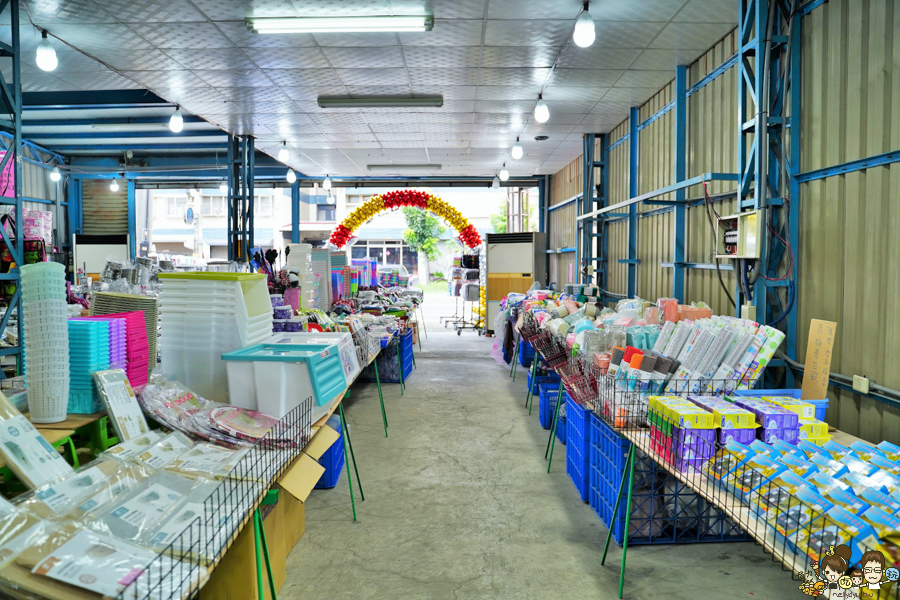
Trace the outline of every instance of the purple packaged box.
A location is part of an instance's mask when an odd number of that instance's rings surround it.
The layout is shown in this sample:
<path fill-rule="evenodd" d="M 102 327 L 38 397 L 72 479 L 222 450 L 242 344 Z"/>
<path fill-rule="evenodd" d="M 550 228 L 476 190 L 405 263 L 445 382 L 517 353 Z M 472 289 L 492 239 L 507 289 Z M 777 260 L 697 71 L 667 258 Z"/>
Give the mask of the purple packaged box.
<path fill-rule="evenodd" d="M 757 429 L 754 428 L 750 429 L 718 429 L 717 431 L 719 444 L 725 444 L 727 441 L 732 440 L 745 445 L 749 445 L 756 437 Z"/>
<path fill-rule="evenodd" d="M 672 462 L 672 466 L 680 472 L 698 471 L 710 458 L 677 458 Z"/>
<path fill-rule="evenodd" d="M 671 434 L 673 447 L 678 444 L 693 448 L 704 446 L 714 447 L 715 437 L 715 429 L 682 429 L 673 425 Z"/>
<path fill-rule="evenodd" d="M 273 324 L 272 331 L 275 332 L 285 332 L 285 326 L 286 320 L 273 320 Z"/>
<path fill-rule="evenodd" d="M 303 332 L 304 320 L 300 319 L 290 319 L 285 321 L 284 327 L 286 332 Z"/>
<path fill-rule="evenodd" d="M 699 460 L 708 460 L 715 454 L 715 447 L 712 443 L 708 445 L 703 445 L 692 448 L 680 445 L 673 446 L 672 451 L 672 456 L 675 461 Z"/>
<path fill-rule="evenodd" d="M 741 397 L 735 397 L 735 404 L 756 414 L 761 427 L 767 429 L 799 429 L 799 415 L 774 404 L 757 399 Z"/>
<path fill-rule="evenodd" d="M 795 428 L 760 428 L 757 430 L 758 434 L 758 439 L 768 444 L 772 444 L 777 438 L 789 444 L 794 445 L 798 444 L 799 434 L 799 429 Z"/>

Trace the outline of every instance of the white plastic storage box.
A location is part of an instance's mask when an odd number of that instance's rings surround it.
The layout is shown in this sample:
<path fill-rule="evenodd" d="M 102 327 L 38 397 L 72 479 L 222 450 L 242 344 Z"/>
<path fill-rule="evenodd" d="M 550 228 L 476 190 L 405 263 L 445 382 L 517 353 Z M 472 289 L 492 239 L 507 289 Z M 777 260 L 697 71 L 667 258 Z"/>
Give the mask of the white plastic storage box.
<path fill-rule="evenodd" d="M 348 384 L 353 382 L 361 371 L 351 333 L 347 332 L 321 332 L 283 333 L 279 332 L 272 335 L 269 343 L 282 344 L 295 344 L 299 345 L 312 344 L 337 344 L 344 372 L 345 379 Z"/>
<path fill-rule="evenodd" d="M 318 408 L 330 404 L 347 386 L 337 344 L 261 344 L 224 354 L 221 359 L 226 362 L 229 394 L 232 405 L 259 411 L 278 418 L 283 417 L 312 395 Z"/>

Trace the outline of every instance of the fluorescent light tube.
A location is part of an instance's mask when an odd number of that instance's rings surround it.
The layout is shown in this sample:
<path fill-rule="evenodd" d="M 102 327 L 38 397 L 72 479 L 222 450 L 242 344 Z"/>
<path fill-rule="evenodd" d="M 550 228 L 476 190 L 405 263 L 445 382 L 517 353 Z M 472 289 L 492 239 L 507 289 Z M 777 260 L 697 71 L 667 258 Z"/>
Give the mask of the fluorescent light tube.
<path fill-rule="evenodd" d="M 442 166 L 441 164 L 371 164 L 366 166 L 369 171 L 385 171 L 408 170 L 441 170 Z"/>
<path fill-rule="evenodd" d="M 168 122 L 165 123 L 136 124 L 124 123 L 117 123 L 91 124 L 91 128 L 97 130 L 107 130 L 114 131 L 118 130 L 127 131 L 152 131 L 169 128 Z"/>
<path fill-rule="evenodd" d="M 434 20 L 432 15 L 425 16 L 376 16 L 354 17 L 323 17 L 319 18 L 311 17 L 289 18 L 256 18 L 246 19 L 247 28 L 257 33 L 264 34 L 291 33 L 355 33 L 378 32 L 420 32 L 433 30 Z"/>
<path fill-rule="evenodd" d="M 443 106 L 443 95 L 429 95 L 413 97 L 395 96 L 334 96 L 322 95 L 317 98 L 318 105 L 322 108 L 389 108 L 434 107 L 439 108 Z"/>

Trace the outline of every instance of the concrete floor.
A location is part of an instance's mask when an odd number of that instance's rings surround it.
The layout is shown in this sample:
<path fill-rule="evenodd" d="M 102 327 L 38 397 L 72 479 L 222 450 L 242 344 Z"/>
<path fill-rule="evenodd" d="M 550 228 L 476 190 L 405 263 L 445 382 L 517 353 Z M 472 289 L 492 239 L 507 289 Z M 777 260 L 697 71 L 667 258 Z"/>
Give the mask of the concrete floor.
<path fill-rule="evenodd" d="M 565 471 L 565 448 L 558 443 L 550 475 L 543 457 L 548 434 L 524 408 L 524 375 L 515 382 L 488 356 L 493 341 L 468 331 L 459 336 L 438 324 L 437 316 L 453 313 L 453 302 L 438 295 L 426 300 L 428 337 L 416 355 L 418 366 L 402 398 L 397 384 L 384 386 L 390 438 L 385 439 L 375 384 L 357 384 L 345 405 L 366 500 L 357 504 L 359 522 L 353 524 L 345 470 L 334 490 L 314 490 L 307 503 L 305 534 L 287 560 L 287 579 L 279 595 L 282 600 L 353 599 L 613 599 L 617 594 L 621 550 L 613 541 L 606 566 L 599 565 L 607 531 L 588 504 L 583 503 Z M 683 546 L 633 546 L 628 553 L 625 598 L 648 600 L 666 598 L 716 599 L 749 597 L 760 600 L 800 597 L 797 583 L 753 542 Z"/>

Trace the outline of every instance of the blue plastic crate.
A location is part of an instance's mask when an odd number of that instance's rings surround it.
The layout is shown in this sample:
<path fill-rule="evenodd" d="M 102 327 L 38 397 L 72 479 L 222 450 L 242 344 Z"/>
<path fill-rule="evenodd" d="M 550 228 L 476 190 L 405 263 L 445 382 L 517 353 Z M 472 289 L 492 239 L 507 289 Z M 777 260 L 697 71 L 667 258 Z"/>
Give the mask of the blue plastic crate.
<path fill-rule="evenodd" d="M 400 383 L 400 374 L 397 353 L 401 351 L 404 381 L 410 377 L 413 369 L 412 333 L 410 332 L 405 339 L 403 336 L 394 339 L 384 346 L 376 359 L 378 369 L 378 373 L 381 383 Z M 374 365 L 369 365 L 360 373 L 358 380 L 364 382 L 376 382 Z M 408 338 L 409 342 L 408 348 L 403 346 Z"/>
<path fill-rule="evenodd" d="M 539 422 L 544 429 L 550 429 L 556 408 L 559 389 L 559 383 L 553 384 L 544 384 L 538 385 L 539 405 Z"/>
<path fill-rule="evenodd" d="M 557 374 L 551 372 L 546 375 L 539 375 L 535 377 L 534 390 L 534 394 L 537 394 L 539 386 L 543 384 L 552 384 L 559 385 L 560 379 Z M 531 378 L 532 380 L 531 370 L 527 370 L 527 380 L 526 391 L 531 388 Z"/>
<path fill-rule="evenodd" d="M 749 539 L 744 531 L 737 524 L 642 452 L 636 451 L 632 485 L 632 510 L 629 525 L 628 544 L 660 544 L 741 541 Z M 619 435 L 597 415 L 592 415 L 590 441 L 590 486 L 589 497 L 592 508 L 605 525 L 610 528 L 617 543 L 623 544 L 627 502 L 625 496 L 621 501 L 616 515 L 612 514 L 622 480 L 626 476 L 627 456 L 631 443 Z"/>
<path fill-rule="evenodd" d="M 801 399 L 801 390 L 797 389 L 772 389 L 766 390 L 752 389 L 750 390 L 736 390 L 732 392 L 733 396 L 755 397 L 774 396 L 782 396 L 797 399 Z M 820 421 L 824 421 L 829 402 L 827 398 L 823 400 L 805 400 L 803 401 L 815 406 L 815 418 Z"/>
<path fill-rule="evenodd" d="M 567 472 L 578 490 L 583 501 L 589 501 L 590 431 L 591 410 L 575 402 L 570 395 L 566 394 L 566 460 Z"/>
<path fill-rule="evenodd" d="M 330 489 L 337 485 L 345 460 L 342 431 L 340 417 L 333 416 L 327 421 L 327 425 L 338 432 L 339 436 L 338 440 L 321 456 L 318 462 L 326 469 L 315 486 L 315 489 Z"/>
<path fill-rule="evenodd" d="M 561 415 L 558 424 L 556 432 L 556 438 L 564 445 L 566 445 L 566 438 L 567 440 L 566 431 L 566 421 L 565 417 Z"/>
<path fill-rule="evenodd" d="M 535 356 L 535 350 L 528 342 L 521 340 L 519 344 L 518 358 L 519 364 L 529 369 Z"/>

